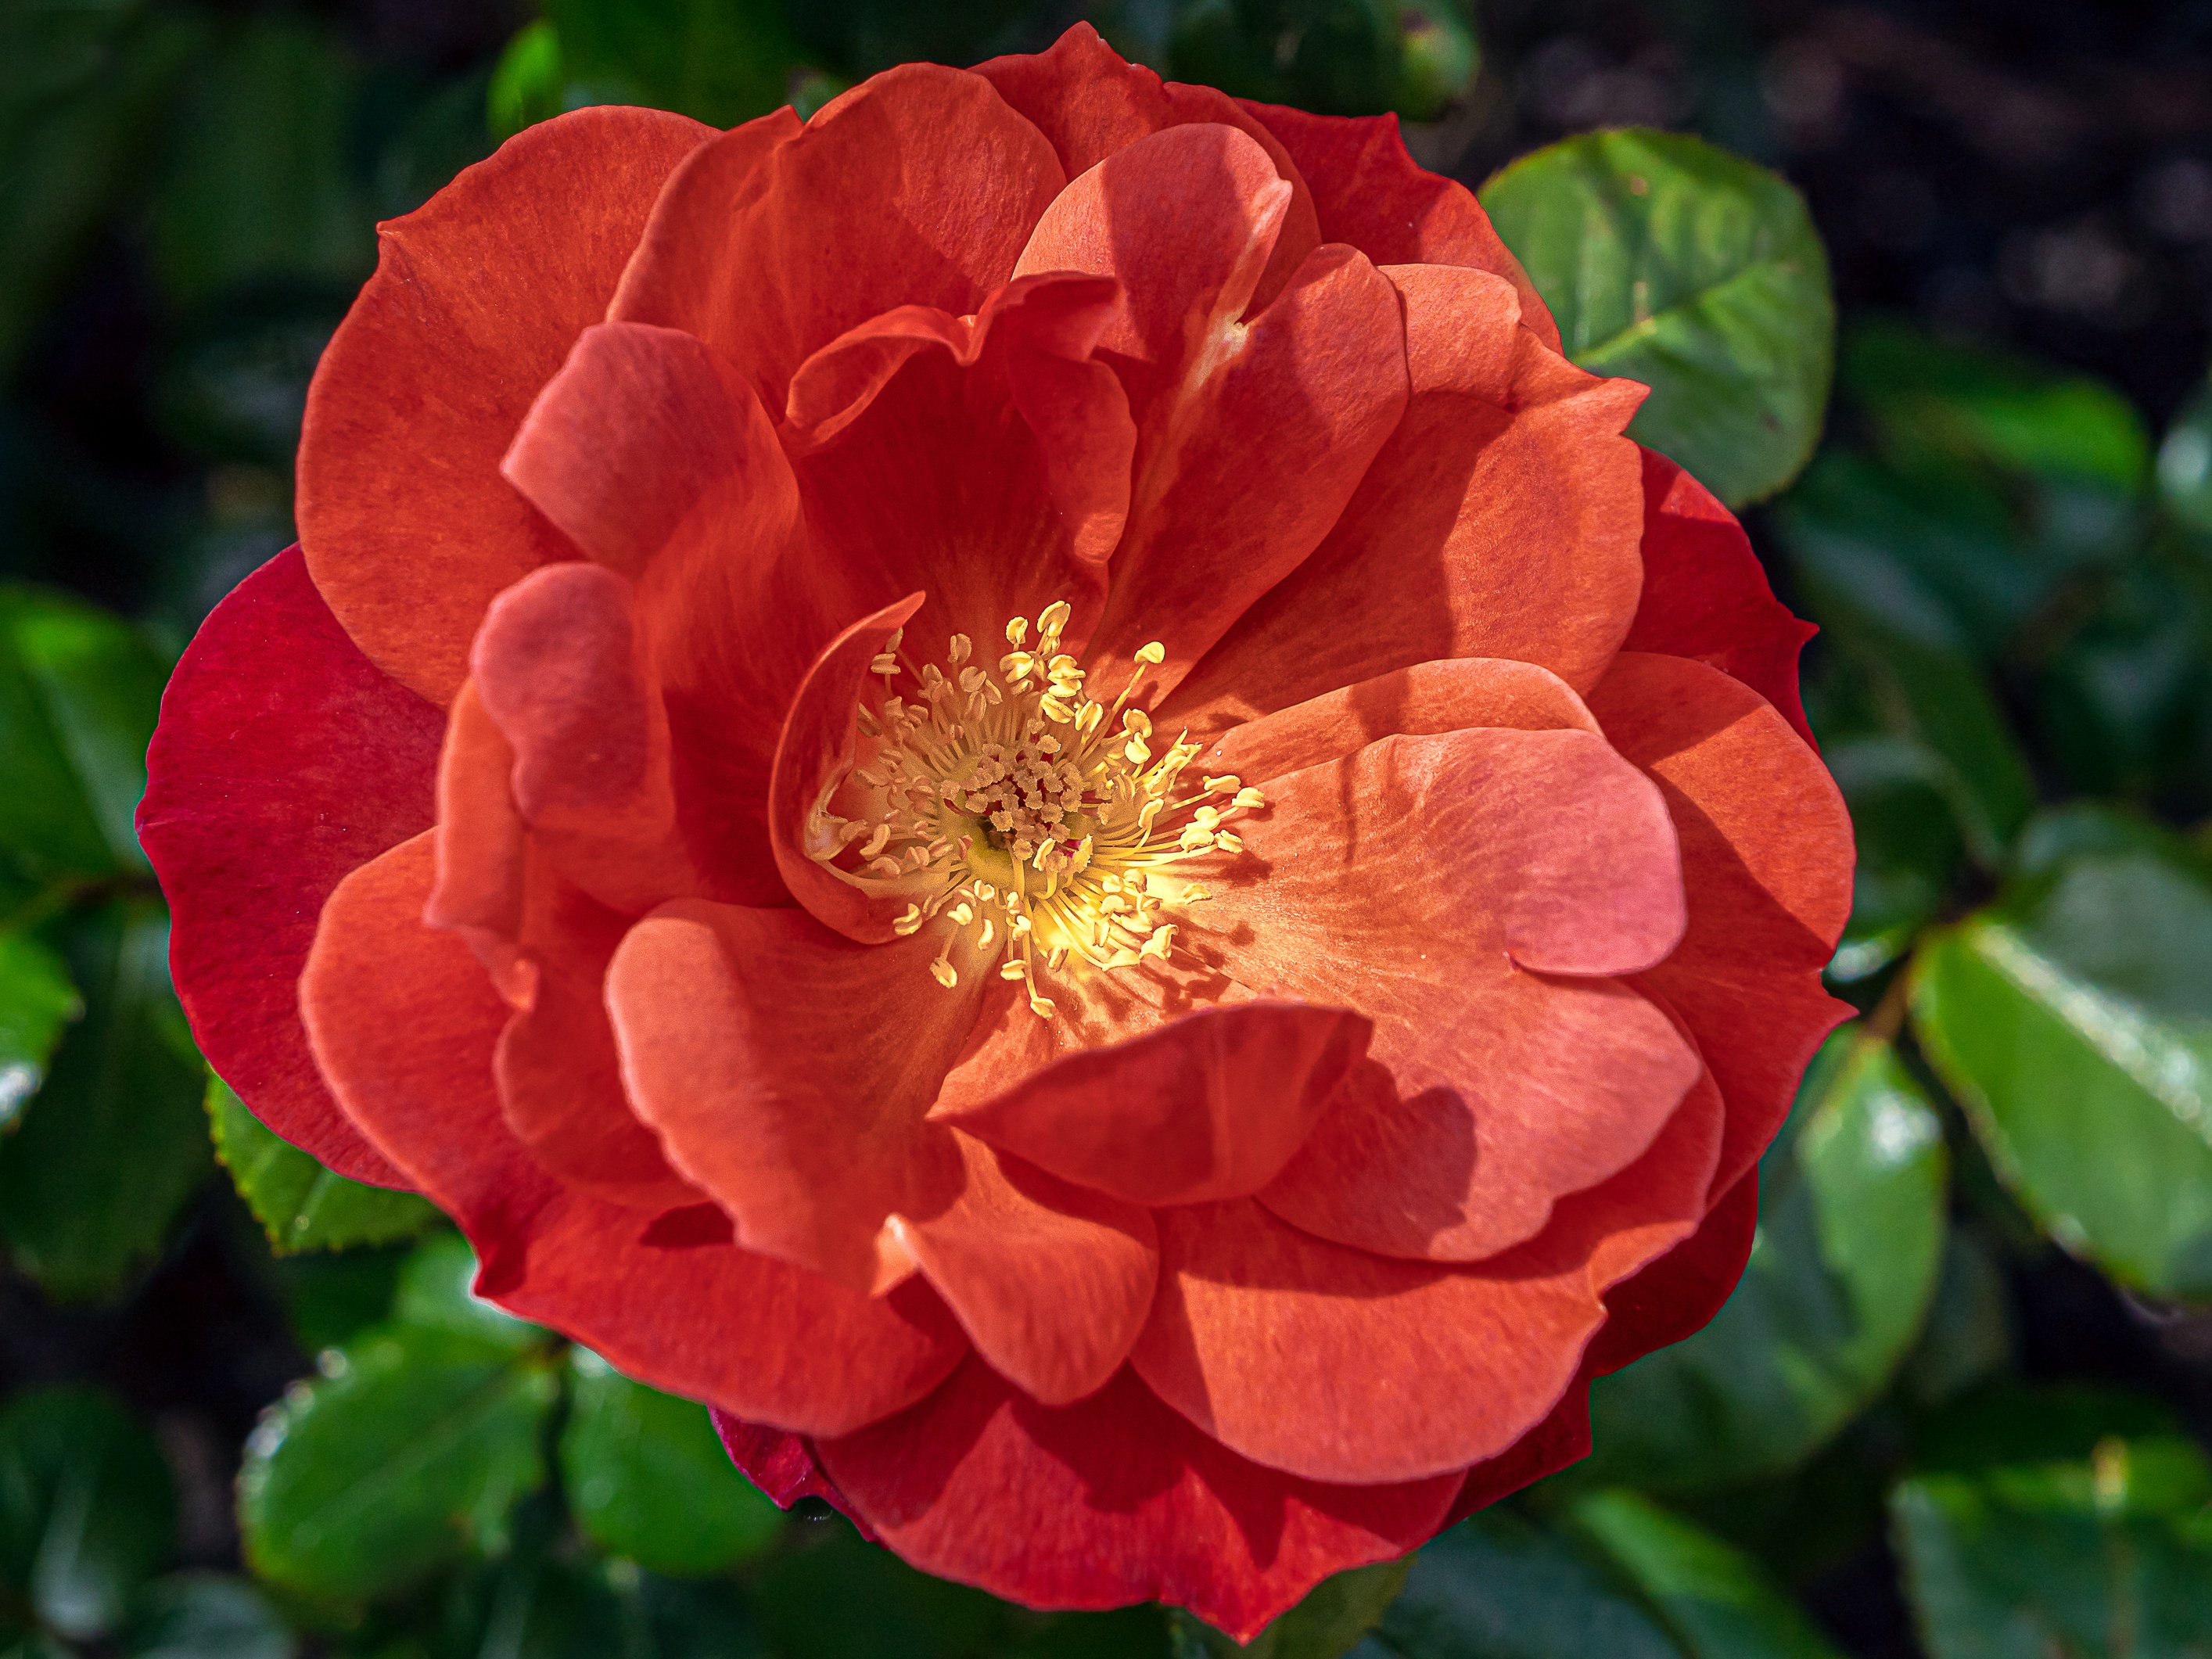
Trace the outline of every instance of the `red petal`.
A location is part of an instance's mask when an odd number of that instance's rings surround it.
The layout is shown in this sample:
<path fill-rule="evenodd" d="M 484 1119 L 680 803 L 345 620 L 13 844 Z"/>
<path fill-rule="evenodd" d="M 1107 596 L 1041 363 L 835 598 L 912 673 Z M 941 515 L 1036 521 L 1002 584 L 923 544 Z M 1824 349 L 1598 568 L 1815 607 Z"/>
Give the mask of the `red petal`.
<path fill-rule="evenodd" d="M 1607 1374 L 1650 1352 L 1690 1337 L 1710 1322 L 1736 1287 L 1747 1262 L 1758 1223 L 1756 1165 L 1739 1175 L 1694 1233 L 1607 1292 L 1607 1322 L 1591 1346 L 1585 1364 L 1594 1376 Z"/>
<path fill-rule="evenodd" d="M 915 1566 L 1036 1607 L 1104 1608 L 1156 1599 L 1183 1606 L 1234 1638 L 1249 1638 L 1329 1573 L 1402 1555 L 1433 1534 L 1460 1483 L 1457 1474 L 1406 1485 L 1351 1487 L 1304 1481 L 1248 1462 L 1200 1433 L 1124 1370 L 1099 1395 L 1070 1407 L 1050 1408 L 1028 1400 L 977 1360 L 907 1414 L 816 1448 L 830 1478 L 890 1547 Z"/>
<path fill-rule="evenodd" d="M 1692 1031 L 1729 1105 L 1729 1135 L 1716 1185 L 1723 1189 L 1754 1161 L 1784 1121 L 1805 1066 L 1826 1033 L 1851 1011 L 1823 992 L 1820 980 L 1850 912 L 1853 856 L 1852 829 L 1838 792 L 1817 757 L 1761 696 L 1716 669 L 1680 658 L 1624 653 L 1589 701 L 1611 742 L 1659 783 L 1680 837 L 1689 922 L 1680 946 L 1643 978 Z"/>
<path fill-rule="evenodd" d="M 1697 1059 L 1662 1013 L 1622 984 L 1549 978 L 1550 972 L 1620 973 L 1664 953 L 1680 924 L 1680 877 L 1662 806 L 1601 740 L 1584 733 L 1485 728 L 1430 737 L 1395 737 L 1268 784 L 1266 813 L 1238 823 L 1247 854 L 1206 878 L 1213 890 L 1187 942 L 1257 992 L 1357 1009 L 1375 1021 L 1370 1054 L 1264 1199 L 1309 1231 L 1389 1255 L 1479 1261 L 1540 1229 L 1555 1197 L 1604 1179 L 1645 1148 L 1697 1076 Z"/>
<path fill-rule="evenodd" d="M 533 573 L 493 600 L 472 650 L 473 684 L 484 708 L 514 750 L 513 799 L 538 848 L 573 883 L 615 911 L 635 916 L 671 898 L 698 894 L 706 884 L 684 848 L 678 830 L 666 719 L 628 580 L 594 563 L 569 562 Z"/>
<path fill-rule="evenodd" d="M 1255 292 L 1255 305 L 1264 307 L 1281 289 L 1295 269 L 1321 241 L 1310 192 L 1282 142 L 1248 109 L 1213 88 L 1163 82 L 1152 70 L 1124 61 L 1086 21 L 1073 24 L 1047 52 L 999 57 L 975 66 L 974 72 L 990 80 L 1012 107 L 1032 122 L 1053 145 L 1071 181 L 1109 155 L 1157 131 L 1186 125 L 1207 124 L 1231 126 L 1259 143 L 1293 193 L 1277 246 Z"/>
<path fill-rule="evenodd" d="M 960 1161 L 945 1131 L 925 1128 L 921 1121 L 972 1023 L 984 972 L 962 939 L 954 944 L 957 989 L 940 989 L 927 965 L 942 942 L 932 929 L 890 945 L 861 946 L 831 933 L 803 912 L 684 902 L 656 913 L 632 930 L 615 958 L 606 987 L 629 1088 L 641 1115 L 659 1133 L 672 1164 L 731 1212 L 744 1245 L 832 1276 L 860 1291 L 895 1282 L 914 1266 L 905 1249 L 883 1225 L 892 1213 L 933 1213 L 960 1189 Z"/>
<path fill-rule="evenodd" d="M 1008 276 L 1032 226 L 1066 181 L 1049 144 L 981 78 L 964 71 L 918 63 L 886 70 L 830 102 L 802 129 L 787 107 L 714 139 L 669 181 L 623 281 L 608 318 L 681 328 L 708 343 L 740 370 L 768 409 L 782 409 L 790 377 L 811 353 L 868 318 L 909 302 L 969 315 Z"/>
<path fill-rule="evenodd" d="M 1587 1377 L 1579 1374 L 1549 1413 L 1504 1452 L 1468 1470 L 1465 1481 L 1447 1516 L 1448 1526 L 1587 1456 L 1591 1449 Z"/>
<path fill-rule="evenodd" d="M 922 1397 L 946 1374 L 965 1346 L 944 1306 L 924 1285 L 906 1285 L 883 1298 L 854 1294 L 820 1277 L 730 1245 L 647 1246 L 641 1215 L 564 1188 L 529 1159 L 505 1128 L 492 1079 L 493 1048 L 508 1012 L 464 943 L 419 921 L 433 878 L 430 839 L 418 836 L 352 873 L 330 897 L 301 984 L 301 1005 L 320 1062 L 349 1115 L 392 1161 L 463 1225 L 483 1264 L 477 1290 L 520 1316 L 551 1325 L 649 1384 L 802 1433 L 845 1432 Z"/>
<path fill-rule="evenodd" d="M 1577 1374 L 1585 1342 L 1603 1318 L 1602 1291 L 1689 1235 L 1698 1224 L 1720 1145 L 1723 1113 L 1717 1090 L 1695 1089 L 1642 1157 L 1596 1187 L 1562 1200 L 1541 1236 L 1480 1267 L 1458 1268 L 1385 1259 L 1307 1236 L 1249 1200 L 1159 1212 L 1163 1276 L 1154 1315 L 1132 1353 L 1132 1364 L 1160 1396 L 1241 1455 L 1312 1478 L 1350 1482 L 1411 1478 L 1498 1457 L 1547 1415 Z"/>
<path fill-rule="evenodd" d="M 1249 611 L 1170 702 L 1153 714 L 1206 731 L 1419 662 L 1469 655 L 1539 663 L 1582 692 L 1595 682 L 1629 629 L 1640 590 L 1643 507 L 1636 446 L 1620 434 L 1644 392 L 1632 381 L 1595 380 L 1564 362 L 1519 323 L 1510 288 L 1490 274 L 1449 267 L 1395 266 L 1383 272 L 1403 295 L 1412 402 L 1332 531 L 1310 557 Z"/>
<path fill-rule="evenodd" d="M 1472 267 L 1510 281 L 1519 296 L 1522 317 L 1552 350 L 1562 349 L 1559 331 L 1534 285 L 1496 231 L 1475 197 L 1463 185 L 1419 168 L 1406 149 L 1395 114 L 1351 118 L 1314 114 L 1291 108 L 1248 102 L 1244 105 L 1286 147 L 1313 191 L 1322 240 L 1352 244 L 1378 264 L 1436 264 Z"/>
<path fill-rule="evenodd" d="M 1762 567 L 1740 524 L 1711 494 L 1674 462 L 1648 449 L 1642 451 L 1645 519 L 1642 548 L 1644 574 L 1641 600 L 1624 649 L 1696 659 L 1747 684 L 1777 708 L 1808 744 L 1816 746 L 1798 695 L 1798 658 L 1803 644 L 1819 630 L 1774 599 Z"/>
<path fill-rule="evenodd" d="M 1598 732 L 1597 723 L 1578 696 L 1557 677 L 1535 665 L 1498 659 L 1462 658 L 1420 664 L 1341 689 L 1232 727 L 1200 760 L 1205 774 L 1229 774 L 1255 782 L 1349 757 L 1368 744 L 1392 735 L 1432 735 L 1474 727 Z"/>
<path fill-rule="evenodd" d="M 800 1499 L 811 1497 L 823 1500 L 853 1520 L 864 1536 L 873 1540 L 874 1535 L 823 1473 L 809 1442 L 805 1437 L 739 1419 L 717 1408 L 710 1413 L 714 1427 L 733 1463 L 771 1500 L 787 1510 Z"/>
<path fill-rule="evenodd" d="M 374 1184 L 400 1187 L 406 1181 L 348 1121 L 319 1073 L 299 1014 L 297 982 L 324 900 L 347 872 L 430 823 L 441 720 L 434 707 L 374 669 L 336 622 L 293 547 L 249 576 L 209 616 L 171 677 L 148 758 L 149 786 L 137 813 L 138 833 L 172 907 L 171 968 L 178 994 L 207 1060 L 264 1124 L 346 1176 Z"/>
<path fill-rule="evenodd" d="M 322 356 L 309 392 L 299 458 L 298 520 L 313 577 L 343 625 L 378 666 L 441 705 L 459 689 L 479 617 L 493 595 L 540 563 L 574 553 L 497 475 L 500 459 L 538 391 L 557 369 L 580 331 L 600 319 L 665 179 L 713 131 L 683 117 L 652 110 L 605 106 L 578 111 L 526 130 L 410 215 L 381 227 L 380 265 Z"/>
<path fill-rule="evenodd" d="M 519 1005 L 528 994 L 528 971 L 519 967 L 515 942 L 521 934 L 526 886 L 526 829 L 513 800 L 514 749 L 485 711 L 473 682 L 465 682 L 452 705 L 439 763 L 434 883 L 423 916 L 430 926 L 454 930 L 469 944 L 504 999 Z"/>
<path fill-rule="evenodd" d="M 1255 1001 L 1202 1010 L 1120 1044 L 1070 1053 L 997 1097 L 936 1115 L 1069 1181 L 1144 1206 L 1177 1204 L 1243 1196 L 1267 1185 L 1297 1150 L 1340 1083 L 1365 1054 L 1369 1023 L 1349 1011 Z"/>
<path fill-rule="evenodd" d="M 978 1353 L 1030 1396 L 1048 1405 L 1066 1405 L 1095 1392 L 1120 1367 L 1151 1309 L 1158 1265 L 1158 1239 L 1149 1212 L 1100 1194 L 1087 1193 L 952 1131 L 965 1173 L 957 1196 L 932 1212 L 892 1218 L 895 1233 L 967 1329 Z"/>

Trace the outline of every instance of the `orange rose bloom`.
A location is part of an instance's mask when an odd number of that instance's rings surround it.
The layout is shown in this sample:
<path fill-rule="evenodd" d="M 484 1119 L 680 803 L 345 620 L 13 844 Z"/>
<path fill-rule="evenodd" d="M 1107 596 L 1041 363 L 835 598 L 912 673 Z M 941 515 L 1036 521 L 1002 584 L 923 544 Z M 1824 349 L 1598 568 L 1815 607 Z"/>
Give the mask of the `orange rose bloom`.
<path fill-rule="evenodd" d="M 318 370 L 299 464 L 301 542 L 227 599 L 188 651 L 166 701 L 141 827 L 175 911 L 175 980 L 210 1060 L 264 1121 L 346 1175 L 428 1193 L 473 1240 L 484 1295 L 717 1412 L 733 1455 L 779 1499 L 819 1492 L 915 1565 L 1036 1605 L 1097 1607 L 1160 1597 L 1247 1636 L 1328 1571 L 1395 1555 L 1587 1447 L 1587 1381 L 1709 1318 L 1747 1250 L 1756 1161 L 1838 1008 L 1818 982 L 1849 905 L 1850 830 L 1796 700 L 1800 625 L 1772 599 L 1735 522 L 1692 479 L 1620 435 L 1644 388 L 1583 374 L 1471 195 L 1412 166 L 1389 120 L 1330 120 L 1159 82 L 1078 27 L 1045 55 L 882 74 L 802 123 L 787 109 L 726 133 L 644 109 L 588 108 L 528 131 L 383 234 L 383 259 Z"/>

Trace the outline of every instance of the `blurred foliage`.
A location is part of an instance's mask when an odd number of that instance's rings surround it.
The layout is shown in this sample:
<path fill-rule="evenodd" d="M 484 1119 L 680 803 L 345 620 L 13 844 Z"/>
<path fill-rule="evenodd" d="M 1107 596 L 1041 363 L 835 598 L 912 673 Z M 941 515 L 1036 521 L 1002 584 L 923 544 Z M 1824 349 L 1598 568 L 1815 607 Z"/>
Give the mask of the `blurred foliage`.
<path fill-rule="evenodd" d="M 1856 1571 L 1905 1598 L 1928 1659 L 2179 1659 L 2212 1631 L 2212 1474 L 2183 1417 L 2145 1394 L 2037 1382 L 2032 1297 L 2063 1251 L 2125 1291 L 2124 1316 L 2173 1334 L 2212 1328 L 2212 382 L 2160 432 L 2103 381 L 1860 315 L 1834 337 L 1825 255 L 1800 198 L 1777 176 L 1687 136 L 1628 130 L 1577 137 L 1522 158 L 1482 191 L 1585 367 L 1651 386 L 1633 430 L 1736 503 L 1776 498 L 1754 525 L 1784 591 L 1825 630 L 1807 659 L 1807 705 L 1860 838 L 1852 917 L 1828 979 L 1862 1013 L 1825 1048 L 1760 1170 L 1759 1226 L 1743 1284 L 1706 1330 L 1594 1386 L 1594 1456 L 1396 1562 L 1331 1579 L 1244 1650 L 1278 1659 L 1824 1659 L 1847 1646 L 1799 1598 Z M 131 827 L 161 684 L 174 652 L 216 598 L 290 538 L 290 468 L 308 374 L 376 251 L 373 232 L 525 125 L 590 102 L 645 100 L 726 125 L 793 102 L 803 114 L 891 63 L 1041 48 L 1073 11 L 1015 0 L 932 8 L 854 0 L 550 0 L 498 50 L 440 75 L 379 57 L 307 10 L 159 0 L 15 0 L 0 24 L 0 1239 L 37 1293 L 104 1319 L 194 1239 L 222 1249 L 308 1357 L 246 1443 L 237 1500 L 246 1575 L 182 1555 L 169 1439 L 112 1394 L 73 1383 L 0 1400 L 0 1659 L 1195 1659 L 1238 1650 L 1181 1613 L 1036 1615 L 913 1571 L 834 1517 L 782 1515 L 729 1465 L 705 1413 L 474 1297 L 471 1251 L 422 1200 L 347 1182 L 269 1133 L 198 1059 L 166 978 L 166 918 Z M 1131 57 L 1248 97 L 1449 126 L 1478 100 L 1484 52 L 1459 0 L 1119 0 L 1087 13 Z M 97 354 L 117 284 L 154 328 L 143 384 L 114 382 Z M 129 404 L 128 467 L 94 458 L 70 399 Z M 92 547 L 126 617 L 61 590 Z"/>

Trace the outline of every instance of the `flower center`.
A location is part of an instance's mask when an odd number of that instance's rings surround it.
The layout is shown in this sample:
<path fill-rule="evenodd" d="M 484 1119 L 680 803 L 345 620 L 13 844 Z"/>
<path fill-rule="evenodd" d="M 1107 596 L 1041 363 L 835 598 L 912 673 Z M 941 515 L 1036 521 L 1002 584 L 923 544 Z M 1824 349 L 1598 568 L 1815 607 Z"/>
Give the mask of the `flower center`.
<path fill-rule="evenodd" d="M 900 882 L 919 894 L 893 925 L 904 936 L 943 914 L 956 926 L 930 970 L 947 989 L 957 984 L 952 945 L 963 933 L 1006 979 L 1024 981 L 1032 1012 L 1048 1019 L 1056 1009 L 1038 978 L 1079 964 L 1109 971 L 1172 958 L 1177 925 L 1168 915 L 1208 896 L 1199 884 L 1158 879 L 1173 866 L 1213 853 L 1243 850 L 1228 817 L 1266 805 L 1261 793 L 1232 776 L 1205 777 L 1195 793 L 1182 788 L 1182 775 L 1200 749 L 1183 733 L 1156 757 L 1150 715 L 1132 702 L 1146 670 L 1164 659 L 1157 641 L 1135 653 L 1133 672 L 1109 707 L 1090 696 L 1085 670 L 1059 647 L 1071 608 L 1062 600 L 1040 613 L 1034 649 L 1027 617 L 1013 617 L 1003 630 L 1010 649 L 993 669 L 974 663 L 970 636 L 952 635 L 944 660 L 915 671 L 900 655 L 903 630 L 892 635 L 871 667 L 885 680 L 881 708 L 858 712 L 864 752 L 843 798 L 860 809 L 848 819 L 818 810 L 808 825 L 811 855 L 828 866 L 850 855 L 859 862 L 839 873 L 860 884 Z M 891 690 L 902 672 L 919 684 L 911 700 Z"/>

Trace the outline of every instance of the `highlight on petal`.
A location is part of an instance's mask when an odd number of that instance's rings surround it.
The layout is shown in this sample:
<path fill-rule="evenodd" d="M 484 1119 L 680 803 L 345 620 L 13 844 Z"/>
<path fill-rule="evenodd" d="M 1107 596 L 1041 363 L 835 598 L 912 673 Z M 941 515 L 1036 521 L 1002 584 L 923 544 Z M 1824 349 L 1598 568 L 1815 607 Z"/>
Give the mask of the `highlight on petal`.
<path fill-rule="evenodd" d="M 1400 1556 L 1433 1534 L 1462 1482 L 1457 1472 L 1417 1482 L 1350 1486 L 1308 1481 L 1256 1465 L 1225 1449 L 1164 1405 L 1126 1368 L 1096 1396 L 1056 1409 L 1030 1401 L 977 1358 L 970 1358 L 935 1393 L 904 1414 L 816 1446 L 823 1469 L 850 1505 L 896 1553 L 916 1566 L 1033 1606 L 1104 1609 L 1154 1599 L 1184 1607 L 1236 1638 L 1248 1639 L 1331 1572 Z"/>
<path fill-rule="evenodd" d="M 1203 1009 L 1109 1048 L 1076 1049 L 994 1097 L 935 1115 L 1079 1186 L 1145 1206 L 1182 1204 L 1243 1196 L 1267 1185 L 1292 1155 L 1366 1050 L 1370 1023 L 1351 1011 L 1257 1000 Z"/>
<path fill-rule="evenodd" d="M 600 320 L 665 180 L 713 131 L 684 116 L 612 106 L 580 110 L 526 129 L 410 215 L 380 227 L 380 265 L 323 354 L 309 391 L 299 454 L 297 514 L 309 569 L 340 623 L 373 662 L 406 686 L 442 706 L 458 690 L 482 610 L 495 593 L 543 562 L 574 556 L 574 550 L 499 477 L 499 461 L 536 397 L 584 329 Z"/>
<path fill-rule="evenodd" d="M 176 991 L 207 1060 L 263 1123 L 349 1178 L 392 1188 L 409 1182 L 346 1118 L 317 1068 L 301 1020 L 297 983 L 325 899 L 347 873 L 431 824 L 441 721 L 435 708 L 376 669 L 338 625 L 294 546 L 247 577 L 210 616 L 173 671 L 148 757 L 149 787 L 137 811 L 138 834 L 171 906 L 170 968 Z"/>
<path fill-rule="evenodd" d="M 790 377 L 812 352 L 869 318 L 907 303 L 969 316 L 1009 276 L 1031 228 L 1066 181 L 1050 145 L 979 76 L 933 64 L 913 64 L 886 70 L 834 99 L 802 126 L 787 106 L 713 139 L 676 173 L 661 194 L 607 314 L 608 319 L 677 327 L 698 337 L 734 365 L 767 408 L 782 409 Z"/>
<path fill-rule="evenodd" d="M 1624 652 L 1589 699 L 1611 743 L 1658 783 L 1679 833 L 1689 912 L 1681 945 L 1643 979 L 1682 1019 L 1705 1053 L 1729 1108 L 1729 1131 L 1718 1183 L 1724 1188 L 1754 1163 L 1784 1118 L 1805 1067 L 1825 1036 L 1851 1011 L 1822 990 L 1820 980 L 1850 912 L 1852 830 L 1838 790 L 1816 756 L 1758 693 L 1714 667 L 1671 656 Z"/>
<path fill-rule="evenodd" d="M 801 1433 L 845 1433 L 924 1397 L 957 1364 L 966 1346 L 940 1300 L 919 1281 L 873 1297 L 728 1243 L 647 1244 L 639 1212 L 596 1200 L 562 1186 L 535 1165 L 506 1128 L 492 1075 L 494 1050 L 508 1012 L 463 941 L 419 920 L 434 875 L 429 838 L 418 836 L 354 872 L 326 903 L 301 985 L 301 1006 L 320 1065 L 351 1120 L 468 1234 L 482 1266 L 477 1291 L 519 1316 L 552 1326 L 651 1385 Z"/>
<path fill-rule="evenodd" d="M 1157 1235 L 1149 1212 L 1133 1204 L 1070 1185 L 956 1130 L 948 1133 L 963 1169 L 957 1194 L 923 1212 L 894 1215 L 887 1224 L 965 1328 L 979 1354 L 1031 1397 L 1047 1405 L 1066 1405 L 1096 1392 L 1121 1365 L 1152 1307 L 1158 1264 Z"/>

